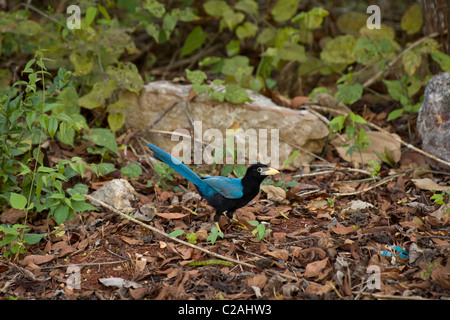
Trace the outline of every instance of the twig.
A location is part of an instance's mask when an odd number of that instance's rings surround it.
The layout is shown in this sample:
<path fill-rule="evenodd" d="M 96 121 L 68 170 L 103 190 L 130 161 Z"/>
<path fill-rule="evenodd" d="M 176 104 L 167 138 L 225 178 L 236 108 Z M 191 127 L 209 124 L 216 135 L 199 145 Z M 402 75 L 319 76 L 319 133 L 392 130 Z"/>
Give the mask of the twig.
<path fill-rule="evenodd" d="M 366 296 L 370 296 L 374 298 L 380 299 L 384 299 L 403 300 L 431 300 L 429 299 L 418 296 L 401 296 L 389 295 L 379 294 L 364 292 L 356 291 L 352 291 L 353 294 L 361 294 Z"/>
<path fill-rule="evenodd" d="M 156 228 L 142 222 L 132 217 L 121 212 L 107 204 L 88 195 L 84 195 L 85 198 L 92 202 L 97 203 L 111 211 L 145 228 L 150 230 L 171 240 L 182 244 L 198 250 L 213 256 L 217 258 L 231 262 L 236 264 L 240 264 L 247 267 L 256 269 L 257 267 L 251 264 L 221 255 L 193 244 L 184 241 L 174 237 L 171 237 L 166 233 Z"/>
<path fill-rule="evenodd" d="M 314 171 L 316 172 L 305 173 L 293 176 L 293 178 L 300 178 L 314 176 L 325 174 L 330 174 L 338 172 L 344 172 L 346 171 L 351 172 L 355 172 L 360 173 L 371 176 L 372 175 L 369 171 L 361 169 L 353 168 L 339 168 L 335 170 L 334 170 Z"/>
<path fill-rule="evenodd" d="M 50 266 L 43 267 L 39 268 L 43 270 L 46 269 L 54 269 L 67 267 L 74 266 L 84 267 L 85 266 L 96 266 L 113 264 L 124 263 L 129 262 L 129 260 L 122 257 L 121 258 L 125 260 L 118 261 L 102 262 L 85 263 L 73 264 L 62 264 Z"/>
<path fill-rule="evenodd" d="M 350 196 L 360 194 L 369 191 L 378 187 L 389 182 L 398 177 L 403 175 L 405 174 L 399 174 L 388 177 L 387 177 L 378 182 L 377 182 L 366 188 L 365 189 L 353 192 L 345 193 L 333 193 L 334 196 Z"/>
<path fill-rule="evenodd" d="M 430 38 L 433 38 L 441 34 L 437 32 L 433 33 L 428 35 L 418 40 L 413 43 L 408 47 L 401 52 L 396 58 L 388 63 L 387 62 L 387 67 L 390 68 L 398 62 L 404 54 L 416 47 L 425 41 Z M 387 70 L 381 70 L 378 72 L 364 83 L 362 87 L 366 88 L 373 84 L 379 77 L 383 75 L 383 73 Z"/>

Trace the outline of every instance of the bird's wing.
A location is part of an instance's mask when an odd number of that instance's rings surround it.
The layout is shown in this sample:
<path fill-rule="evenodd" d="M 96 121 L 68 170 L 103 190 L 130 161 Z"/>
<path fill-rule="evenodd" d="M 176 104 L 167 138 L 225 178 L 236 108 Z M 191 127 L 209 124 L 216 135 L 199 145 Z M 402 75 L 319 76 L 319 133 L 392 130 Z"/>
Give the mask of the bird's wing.
<path fill-rule="evenodd" d="M 191 170 L 179 160 L 175 158 L 165 151 L 149 143 L 148 146 L 153 152 L 155 157 L 167 164 L 188 180 L 192 182 L 196 186 L 197 186 L 199 190 L 205 197 L 212 196 L 217 192 L 215 188 L 206 183 L 196 173 Z"/>
<path fill-rule="evenodd" d="M 243 197 L 243 187 L 240 178 L 231 178 L 220 176 L 207 176 L 202 178 L 207 184 L 213 188 L 219 193 L 226 198 L 231 199 L 237 199 Z"/>

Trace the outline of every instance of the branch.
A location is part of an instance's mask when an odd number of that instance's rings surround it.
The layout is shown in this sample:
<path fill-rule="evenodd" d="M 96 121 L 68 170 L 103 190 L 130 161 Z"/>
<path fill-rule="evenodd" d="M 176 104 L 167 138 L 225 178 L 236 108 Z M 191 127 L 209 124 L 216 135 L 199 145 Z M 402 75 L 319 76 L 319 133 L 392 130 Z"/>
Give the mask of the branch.
<path fill-rule="evenodd" d="M 211 251 L 190 243 L 179 239 L 174 237 L 171 237 L 166 233 L 156 228 L 142 222 L 130 216 L 119 211 L 111 206 L 107 204 L 102 201 L 96 199 L 89 195 L 84 195 L 85 198 L 92 202 L 98 203 L 102 206 L 126 219 L 127 219 L 141 226 L 167 238 L 174 241 L 193 248 L 213 256 L 220 259 L 228 261 L 233 263 L 242 265 L 251 268 L 256 269 L 258 268 L 254 265 L 247 263 L 231 258 L 215 253 Z"/>

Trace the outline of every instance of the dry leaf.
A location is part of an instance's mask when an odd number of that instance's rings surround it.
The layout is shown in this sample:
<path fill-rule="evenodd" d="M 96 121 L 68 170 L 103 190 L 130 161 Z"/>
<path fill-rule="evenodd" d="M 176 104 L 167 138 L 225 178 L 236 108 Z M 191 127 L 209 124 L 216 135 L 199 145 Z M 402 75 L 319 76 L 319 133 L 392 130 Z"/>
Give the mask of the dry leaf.
<path fill-rule="evenodd" d="M 331 230 L 335 233 L 341 235 L 345 235 L 356 231 L 356 229 L 352 226 L 345 227 L 341 226 L 337 227 L 331 227 Z"/>
<path fill-rule="evenodd" d="M 266 193 L 267 193 L 267 199 L 270 200 L 281 203 L 285 204 L 289 204 L 289 200 L 286 199 L 286 191 L 282 188 L 271 185 L 267 185 L 265 186 L 261 186 L 261 190 Z"/>
<path fill-rule="evenodd" d="M 325 285 L 321 285 L 317 283 L 311 282 L 305 290 L 307 294 L 320 295 L 330 292 L 332 289 L 332 284 L 331 286 L 329 280 Z"/>
<path fill-rule="evenodd" d="M 55 255 L 51 254 L 47 255 L 30 255 L 26 256 L 23 260 L 20 261 L 20 264 L 25 266 L 31 263 L 38 265 L 49 262 L 55 258 Z"/>
<path fill-rule="evenodd" d="M 137 239 L 131 238 L 124 236 L 119 237 L 125 242 L 128 244 L 133 245 L 141 245 L 143 244 L 143 240 L 141 239 Z"/>
<path fill-rule="evenodd" d="M 267 251 L 263 253 L 266 255 L 271 256 L 277 259 L 281 259 L 282 260 L 287 261 L 289 257 L 289 254 L 287 250 L 283 249 L 281 250 L 271 251 Z"/>
<path fill-rule="evenodd" d="M 156 215 L 160 217 L 168 220 L 177 219 L 181 219 L 187 216 L 189 214 L 177 213 L 157 213 Z"/>
<path fill-rule="evenodd" d="M 11 208 L 8 209 L 3 211 L 0 215 L 0 222 L 13 225 L 13 224 L 17 223 L 26 216 L 25 210 L 22 210 Z"/>
<path fill-rule="evenodd" d="M 266 276 L 263 274 L 258 274 L 253 277 L 249 278 L 248 278 L 247 282 L 249 287 L 257 287 L 261 289 L 266 285 L 268 280 Z"/>
<path fill-rule="evenodd" d="M 442 186 L 438 184 L 432 180 L 428 178 L 425 178 L 421 179 L 411 179 L 417 188 L 424 190 L 433 191 L 445 191 L 450 190 L 450 186 Z"/>
<path fill-rule="evenodd" d="M 328 257 L 325 259 L 309 263 L 306 267 L 305 270 L 304 276 L 309 278 L 318 276 L 321 272 L 326 266 L 328 261 Z"/>
<path fill-rule="evenodd" d="M 303 96 L 297 96 L 292 99 L 291 104 L 292 108 L 297 108 L 304 104 L 306 102 L 310 100 L 311 100 L 311 98 Z"/>

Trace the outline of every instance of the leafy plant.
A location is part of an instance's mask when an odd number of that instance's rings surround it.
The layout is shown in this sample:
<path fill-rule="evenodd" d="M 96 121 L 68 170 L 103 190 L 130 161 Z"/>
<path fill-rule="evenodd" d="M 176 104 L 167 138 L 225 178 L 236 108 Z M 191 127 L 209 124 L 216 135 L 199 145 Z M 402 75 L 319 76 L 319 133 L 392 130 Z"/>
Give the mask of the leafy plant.
<path fill-rule="evenodd" d="M 214 244 L 219 236 L 220 237 L 223 238 L 224 236 L 223 232 L 219 232 L 219 229 L 215 226 L 211 228 L 211 233 L 208 235 L 207 240 L 208 241 L 210 241 L 214 246 Z"/>
<path fill-rule="evenodd" d="M 267 223 L 260 223 L 259 221 L 253 220 L 255 221 L 249 221 L 249 222 L 251 225 L 256 227 L 252 232 L 253 236 L 257 236 L 256 237 L 257 240 L 261 240 L 267 236 L 269 235 L 272 230 L 268 228 L 267 227 Z"/>
<path fill-rule="evenodd" d="M 47 82 L 49 75 L 45 62 L 49 61 L 44 56 L 44 50 L 38 50 L 33 58 L 27 64 L 22 74 L 28 74 L 28 81 L 18 81 L 13 85 L 24 89 L 16 97 L 4 95 L 0 97 L 0 136 L 5 143 L 0 145 L 0 203 L 4 206 L 7 202 L 13 208 L 26 211 L 25 224 L 30 212 L 47 212 L 48 216 L 54 217 L 58 225 L 74 217 L 75 212 L 80 212 L 97 209 L 85 202 L 83 195 L 87 193 L 87 187 L 81 184 L 77 184 L 72 188 L 63 189 L 63 184 L 78 175 L 84 176 L 87 164 L 79 157 L 75 157 L 70 160 L 59 160 L 53 169 L 44 164 L 44 155 L 42 151 L 42 143 L 48 139 L 53 139 L 59 135 L 63 140 L 69 130 L 78 131 L 84 126 L 65 114 L 53 112 L 59 105 L 56 93 L 70 87 L 70 73 L 62 69 L 58 73 L 53 82 Z M 0 231 L 4 234 L 1 244 L 9 247 L 5 254 L 17 254 L 23 252 L 25 244 L 34 244 L 46 235 L 29 234 L 30 228 L 23 224 L 17 224 L 12 227 L 3 225 Z"/>
<path fill-rule="evenodd" d="M 358 150 L 360 151 L 365 150 L 369 147 L 371 142 L 364 128 L 359 125 L 367 123 L 362 117 L 352 112 L 344 116 L 340 116 L 336 117 L 329 122 L 330 132 L 335 131 L 342 131 L 345 127 L 345 131 L 348 137 L 353 144 L 344 144 L 343 147 L 348 147 L 347 154 L 353 155 L 354 150 Z"/>

